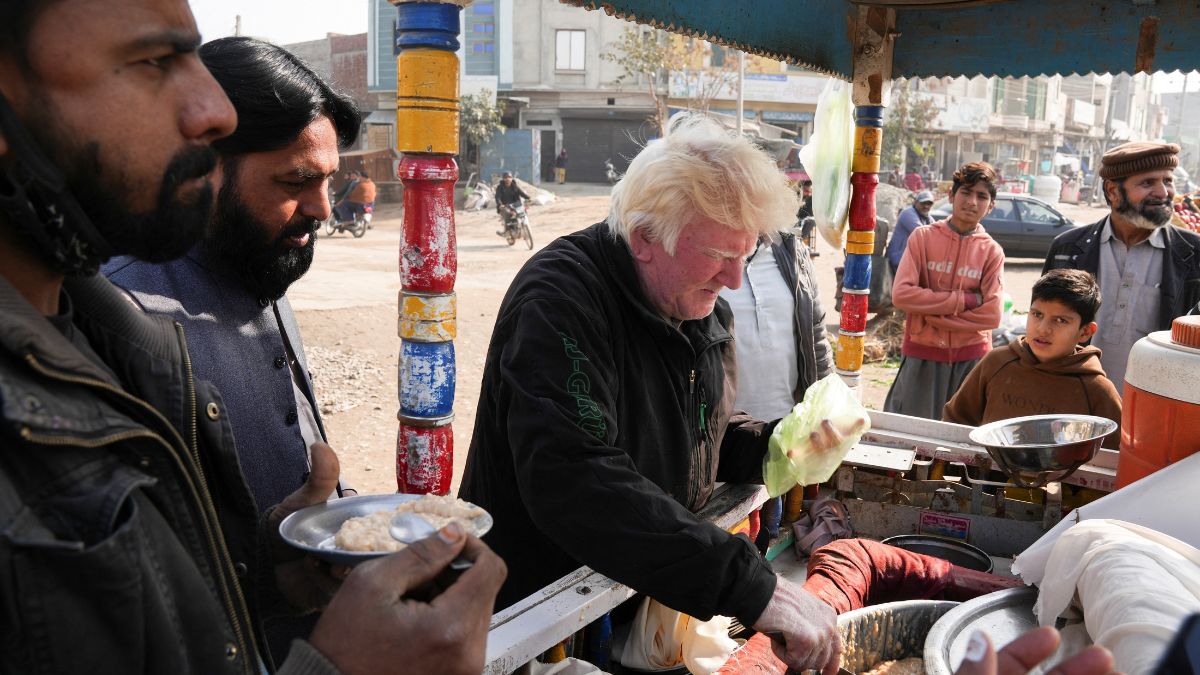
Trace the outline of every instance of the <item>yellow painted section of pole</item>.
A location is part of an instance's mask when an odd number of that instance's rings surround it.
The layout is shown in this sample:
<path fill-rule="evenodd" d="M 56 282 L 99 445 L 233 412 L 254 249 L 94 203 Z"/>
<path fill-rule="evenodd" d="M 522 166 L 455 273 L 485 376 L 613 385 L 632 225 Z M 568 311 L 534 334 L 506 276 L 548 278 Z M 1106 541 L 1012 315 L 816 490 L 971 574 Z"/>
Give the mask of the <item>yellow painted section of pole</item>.
<path fill-rule="evenodd" d="M 880 128 L 859 126 L 855 130 L 855 140 L 852 171 L 856 173 L 878 173 L 881 165 L 881 150 L 882 132 Z"/>
<path fill-rule="evenodd" d="M 847 243 L 845 247 L 845 252 L 848 254 L 872 255 L 874 250 L 874 244 L 851 243 Z"/>
<path fill-rule="evenodd" d="M 848 242 L 853 243 L 866 244 L 874 246 L 875 241 L 875 231 L 857 231 L 851 230 L 846 233 Z"/>
<path fill-rule="evenodd" d="M 456 294 L 434 295 L 407 293 L 401 292 L 399 306 L 398 335 L 404 339 L 419 342 L 446 342 L 454 339 L 457 334 L 456 309 Z"/>
<path fill-rule="evenodd" d="M 402 51 L 397 60 L 397 149 L 402 152 L 411 152 L 441 154 L 454 154 L 458 152 L 459 114 L 458 110 L 459 80 L 459 61 L 456 53 L 431 49 L 413 49 Z"/>
<path fill-rule="evenodd" d="M 864 335 L 848 335 L 843 333 L 838 335 L 838 345 L 835 357 L 835 367 L 840 370 L 847 371 L 857 371 L 861 369 L 864 349 Z"/>

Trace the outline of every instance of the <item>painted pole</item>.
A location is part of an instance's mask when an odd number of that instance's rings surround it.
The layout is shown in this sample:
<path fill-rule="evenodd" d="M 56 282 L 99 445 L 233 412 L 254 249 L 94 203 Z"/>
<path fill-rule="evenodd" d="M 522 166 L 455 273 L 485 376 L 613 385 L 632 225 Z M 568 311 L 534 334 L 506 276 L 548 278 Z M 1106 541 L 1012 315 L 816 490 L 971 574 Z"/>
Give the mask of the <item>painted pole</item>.
<path fill-rule="evenodd" d="M 404 223 L 398 258 L 402 287 L 398 301 L 398 334 L 401 340 L 397 378 L 399 406 L 396 457 L 398 492 L 448 494 L 453 472 L 453 407 L 456 373 L 454 342 L 457 330 L 455 285 L 457 265 L 453 199 L 458 170 L 454 157 L 458 150 L 459 40 L 460 10 L 469 0 L 451 3 L 390 0 L 397 8 L 397 149 L 402 155 L 398 175 L 404 186 Z"/>
<path fill-rule="evenodd" d="M 859 392 L 871 276 L 871 262 L 875 244 L 876 214 L 875 200 L 881 161 L 883 112 L 887 102 L 894 38 L 895 13 L 892 9 L 860 6 L 856 24 L 852 98 L 855 105 L 855 130 L 851 181 L 852 193 L 849 209 L 842 306 L 834 368 L 847 384 Z"/>

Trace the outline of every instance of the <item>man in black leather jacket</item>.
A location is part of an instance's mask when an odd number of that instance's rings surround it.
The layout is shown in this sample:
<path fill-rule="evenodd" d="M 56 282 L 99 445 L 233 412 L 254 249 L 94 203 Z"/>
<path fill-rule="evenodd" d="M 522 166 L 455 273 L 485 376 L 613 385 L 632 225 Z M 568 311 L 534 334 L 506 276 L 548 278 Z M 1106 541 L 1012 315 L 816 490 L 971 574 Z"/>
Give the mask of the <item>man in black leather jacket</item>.
<path fill-rule="evenodd" d="M 328 446 L 314 443 L 311 479 L 260 520 L 237 462 L 225 404 L 213 386 L 194 377 L 181 326 L 164 317 L 144 314 L 95 270 L 111 255 L 126 253 L 157 261 L 181 255 L 197 241 L 207 224 L 213 201 L 214 141 L 230 133 L 237 121 L 228 100 L 197 58 L 198 32 L 184 0 L 31 0 L 0 5 L 0 673 L 261 673 L 275 668 L 262 648 L 260 618 L 270 612 L 312 610 L 331 602 L 309 641 L 296 641 L 280 673 L 480 672 L 490 605 L 504 575 L 503 565 L 482 544 L 457 530 L 355 569 L 334 595 L 338 580 L 284 545 L 277 532 L 282 517 L 303 506 L 324 502 L 337 480 L 337 458 Z M 406 590 L 429 580 L 461 552 L 477 562 L 432 604 L 401 599 Z M 62 40 L 62 27 L 70 25 L 71 40 Z"/>

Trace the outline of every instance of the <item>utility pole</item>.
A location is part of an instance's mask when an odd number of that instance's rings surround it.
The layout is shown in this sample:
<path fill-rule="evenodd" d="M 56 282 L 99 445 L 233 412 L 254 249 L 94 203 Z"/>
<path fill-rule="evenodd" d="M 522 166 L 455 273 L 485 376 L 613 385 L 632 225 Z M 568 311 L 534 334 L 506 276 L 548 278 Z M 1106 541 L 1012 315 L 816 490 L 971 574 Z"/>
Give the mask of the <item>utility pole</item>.
<path fill-rule="evenodd" d="M 744 81 L 745 53 L 739 49 L 738 54 L 737 102 L 736 105 L 736 131 L 739 137 L 743 134 L 744 112 Z"/>
<path fill-rule="evenodd" d="M 242 36 L 242 18 L 239 13 L 235 18 L 235 23 L 234 36 Z"/>
<path fill-rule="evenodd" d="M 1177 121 L 1177 140 L 1181 146 L 1183 145 L 1184 127 L 1184 118 L 1186 107 L 1186 102 L 1188 90 L 1188 80 L 1190 76 L 1190 72 L 1185 72 L 1183 87 L 1180 97 L 1179 110 Z"/>

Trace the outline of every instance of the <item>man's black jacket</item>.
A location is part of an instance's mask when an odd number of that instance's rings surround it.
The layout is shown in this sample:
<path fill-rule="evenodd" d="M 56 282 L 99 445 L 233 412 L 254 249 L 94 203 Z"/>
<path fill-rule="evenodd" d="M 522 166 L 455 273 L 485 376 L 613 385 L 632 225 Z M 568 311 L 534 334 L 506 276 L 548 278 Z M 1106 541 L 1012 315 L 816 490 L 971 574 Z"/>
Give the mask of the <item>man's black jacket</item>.
<path fill-rule="evenodd" d="M 511 184 L 506 186 L 502 180 L 495 189 L 496 206 L 505 205 L 509 205 L 518 203 L 523 199 L 531 199 L 518 185 L 514 180 Z"/>
<path fill-rule="evenodd" d="M 748 625 L 758 618 L 775 589 L 775 574 L 750 543 L 692 515 L 710 497 L 716 481 L 760 482 L 762 461 L 773 425 L 733 414 L 735 364 L 728 307 L 722 299 L 710 316 L 675 326 L 653 310 L 642 289 L 628 245 L 614 238 L 603 223 L 557 240 L 530 260 L 517 276 L 503 301 L 487 356 L 475 428 L 459 495 L 491 511 L 496 525 L 485 539 L 508 563 L 509 575 L 496 606 L 507 606 L 584 564 L 673 608 L 702 619 L 718 614 L 737 617 Z"/>
<path fill-rule="evenodd" d="M 1158 330 L 1169 330 L 1173 318 L 1186 314 L 1200 303 L 1200 235 L 1167 224 L 1163 229 L 1166 246 L 1164 253 L 1160 286 L 1161 298 Z M 1107 217 L 1089 226 L 1072 229 L 1056 237 L 1047 256 L 1042 273 L 1061 268 L 1078 269 L 1090 272 L 1099 280 L 1101 235 Z"/>

